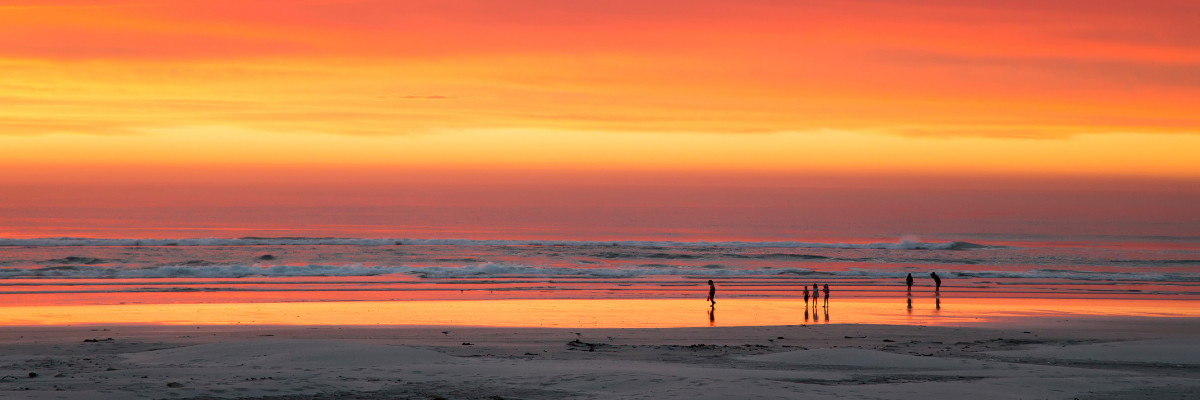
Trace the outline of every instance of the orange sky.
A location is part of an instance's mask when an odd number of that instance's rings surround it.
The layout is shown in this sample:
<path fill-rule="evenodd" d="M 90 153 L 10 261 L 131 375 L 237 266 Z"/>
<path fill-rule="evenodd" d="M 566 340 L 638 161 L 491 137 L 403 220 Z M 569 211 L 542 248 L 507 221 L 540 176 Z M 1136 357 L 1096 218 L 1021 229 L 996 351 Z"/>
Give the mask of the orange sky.
<path fill-rule="evenodd" d="M 1200 177 L 1200 8 L 1190 0 L 1106 1 L 903 1 L 545 1 L 521 0 L 355 1 L 351 0 L 167 1 L 0 0 L 0 165 L 365 165 L 475 168 L 882 172 L 941 172 Z"/>

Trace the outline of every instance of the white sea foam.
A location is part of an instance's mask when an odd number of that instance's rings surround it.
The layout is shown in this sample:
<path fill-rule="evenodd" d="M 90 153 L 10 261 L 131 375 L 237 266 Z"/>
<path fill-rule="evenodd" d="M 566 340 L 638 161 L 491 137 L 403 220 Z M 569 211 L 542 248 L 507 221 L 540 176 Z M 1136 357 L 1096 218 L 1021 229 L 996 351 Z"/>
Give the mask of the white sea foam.
<path fill-rule="evenodd" d="M 999 278 L 1022 279 L 1057 279 L 1095 281 L 1152 281 L 1175 282 L 1200 282 L 1200 275 L 1196 274 L 1165 273 L 1153 272 L 1100 272 L 1073 270 L 1047 269 L 1037 269 L 1026 271 L 959 271 L 949 273 L 951 277 L 962 278 Z"/>
<path fill-rule="evenodd" d="M 490 263 L 483 263 L 478 265 L 413 267 L 409 266 L 369 266 L 353 265 L 339 266 L 323 265 L 289 266 L 228 265 L 224 266 L 169 266 L 134 268 L 85 266 L 0 269 L 0 278 L 108 278 L 131 279 L 162 278 L 221 278 L 262 277 L 310 277 L 371 276 L 394 274 L 408 274 L 428 278 L 497 277 L 527 276 L 546 277 L 564 276 L 617 278 L 656 275 L 704 275 L 709 276 L 807 274 L 813 271 L 804 269 L 719 269 L 690 267 L 618 268 L 587 268 L 543 267 Z"/>
<path fill-rule="evenodd" d="M 372 246 L 411 245 L 487 246 L 521 245 L 564 246 L 621 246 L 644 247 L 716 247 L 866 249 L 923 250 L 944 250 L 991 247 L 962 242 L 945 242 L 931 243 L 907 240 L 891 243 L 833 243 L 778 241 L 747 242 L 739 241 L 705 242 L 655 241 L 580 241 L 558 240 L 483 240 L 461 239 L 366 239 L 344 238 L 238 238 L 234 239 L 212 238 L 172 239 L 106 239 L 62 237 L 58 238 L 18 239 L 0 239 L 0 246 L 31 246 L 48 247 L 71 246 L 251 246 L 264 245 L 279 246 L 302 245 L 349 245 Z"/>
<path fill-rule="evenodd" d="M 497 263 L 482 263 L 460 266 L 411 266 L 315 265 L 295 266 L 225 265 L 134 267 L 80 266 L 0 269 L 0 279 L 25 278 L 52 278 L 70 279 L 93 278 L 134 279 L 177 278 L 311 277 L 344 277 L 404 274 L 430 279 L 469 278 L 509 278 L 524 277 L 533 279 L 562 277 L 585 278 L 630 278 L 660 276 L 750 277 L 757 276 L 813 276 L 899 280 L 912 271 L 908 269 L 852 269 L 828 271 L 818 271 L 802 268 L 723 268 L 684 266 L 678 267 L 612 267 L 606 268 L 533 266 Z M 1200 282 L 1200 274 L 1099 272 L 1044 269 L 1023 271 L 937 271 L 949 279 L 991 278 L 1080 280 L 1085 281 L 1131 281 Z"/>
<path fill-rule="evenodd" d="M 372 276 L 411 272 L 411 267 L 381 266 L 341 266 L 319 265 L 294 266 L 222 265 L 209 266 L 170 266 L 148 267 L 96 267 L 84 266 L 0 269 L 0 279 L 9 278 L 103 278 L 126 279 L 168 278 L 236 278 L 256 276 L 267 277 Z"/>

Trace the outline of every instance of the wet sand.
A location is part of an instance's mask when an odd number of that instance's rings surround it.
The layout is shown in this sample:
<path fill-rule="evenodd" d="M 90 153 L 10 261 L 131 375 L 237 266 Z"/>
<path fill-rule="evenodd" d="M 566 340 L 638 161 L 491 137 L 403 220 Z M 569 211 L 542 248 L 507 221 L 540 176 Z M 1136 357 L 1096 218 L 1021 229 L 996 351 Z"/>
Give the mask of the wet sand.
<path fill-rule="evenodd" d="M 948 295 L 915 294 L 910 297 L 833 299 L 828 307 L 806 307 L 801 299 L 719 299 L 713 314 L 703 299 L 517 299 L 489 300 L 305 302 L 249 303 L 83 305 L 0 307 L 0 326 L 17 326 L 101 324 L 230 325 L 386 325 L 617 328 L 723 327 L 842 323 L 908 325 L 967 326 L 999 323 L 1033 317 L 1112 316 L 1200 317 L 1200 301 L 1168 300 L 1171 296 L 1160 296 L 1158 300 L 1075 299 L 1067 298 L 958 298 Z"/>
<path fill-rule="evenodd" d="M 25 399 L 260 398 L 269 399 L 405 399 L 814 398 L 923 399 L 936 398 L 1021 399 L 1197 398 L 1200 392 L 1200 318 L 1087 315 L 1024 316 L 962 326 L 863 324 L 803 324 L 728 327 L 579 329 L 443 326 L 164 325 L 12 326 L 0 328 L 0 398 Z"/>

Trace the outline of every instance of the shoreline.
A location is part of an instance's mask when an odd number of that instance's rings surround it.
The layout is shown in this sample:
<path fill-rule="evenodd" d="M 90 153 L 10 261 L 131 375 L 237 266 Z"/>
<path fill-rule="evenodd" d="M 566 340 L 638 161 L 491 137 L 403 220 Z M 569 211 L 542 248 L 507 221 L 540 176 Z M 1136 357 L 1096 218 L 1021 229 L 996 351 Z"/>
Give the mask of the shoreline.
<path fill-rule="evenodd" d="M 1163 318 L 1200 318 L 1200 302 L 1185 300 L 1134 300 L 987 298 L 957 298 L 946 296 L 916 296 L 912 297 L 832 299 L 828 307 L 807 307 L 803 301 L 794 299 L 719 299 L 715 308 L 699 299 L 547 299 L 372 301 L 323 301 L 301 302 L 16 306 L 0 307 L 0 326 L 107 325 L 117 324 L 204 325 L 448 326 L 620 328 L 658 328 L 759 326 L 862 323 L 875 324 L 947 326 L 983 326 L 1035 318 L 1109 317 L 1144 316 Z"/>
<path fill-rule="evenodd" d="M 1035 318 L 1002 325 L 965 327 L 865 324 L 675 328 L 579 328 L 304 326 L 219 326 L 145 325 L 0 327 L 0 391 L 5 398 L 124 399 L 159 398 L 313 399 L 478 398 L 532 399 L 655 398 L 927 398 L 931 396 L 988 399 L 1033 398 L 1181 398 L 1200 393 L 1200 318 L 1109 317 L 1095 316 L 1069 319 Z"/>

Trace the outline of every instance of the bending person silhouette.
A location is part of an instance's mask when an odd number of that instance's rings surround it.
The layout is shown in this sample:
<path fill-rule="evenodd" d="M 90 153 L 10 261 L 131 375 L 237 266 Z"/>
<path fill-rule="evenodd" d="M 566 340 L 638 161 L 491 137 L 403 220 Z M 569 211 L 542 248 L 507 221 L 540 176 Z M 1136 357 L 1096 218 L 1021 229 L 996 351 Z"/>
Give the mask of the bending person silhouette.
<path fill-rule="evenodd" d="M 907 276 L 905 281 L 908 288 L 909 293 L 910 292 L 914 282 L 914 280 L 910 272 Z"/>
<path fill-rule="evenodd" d="M 710 280 L 709 279 L 708 284 L 710 286 L 707 301 L 710 301 L 710 306 L 716 305 L 715 304 L 715 285 L 713 281 L 714 280 Z"/>
<path fill-rule="evenodd" d="M 940 277 L 936 274 L 937 273 L 932 271 L 930 275 L 935 282 L 935 292 L 940 292 L 941 281 Z"/>

